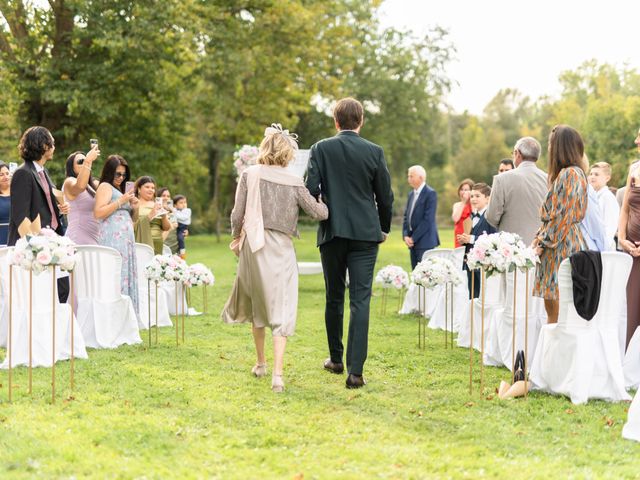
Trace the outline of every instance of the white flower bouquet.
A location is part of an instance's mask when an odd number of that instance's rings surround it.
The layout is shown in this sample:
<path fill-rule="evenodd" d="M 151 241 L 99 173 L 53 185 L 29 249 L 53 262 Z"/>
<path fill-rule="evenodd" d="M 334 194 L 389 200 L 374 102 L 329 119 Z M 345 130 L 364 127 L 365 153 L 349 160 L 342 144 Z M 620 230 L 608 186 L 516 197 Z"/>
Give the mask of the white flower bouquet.
<path fill-rule="evenodd" d="M 378 271 L 375 278 L 375 282 L 381 284 L 383 288 L 394 288 L 398 290 L 409 287 L 409 277 L 406 271 L 398 266 L 392 265 L 388 265 Z"/>
<path fill-rule="evenodd" d="M 236 170 L 238 177 L 240 177 L 245 169 L 251 166 L 256 164 L 257 159 L 259 151 L 258 147 L 250 145 L 243 145 L 242 147 L 235 151 L 233 155 L 234 161 L 234 166 Z"/>
<path fill-rule="evenodd" d="M 37 274 L 41 273 L 50 266 L 57 266 L 63 270 L 68 271 L 72 271 L 77 261 L 77 250 L 73 241 L 66 237 L 60 236 L 50 229 L 46 228 L 41 230 L 39 234 L 28 234 L 18 240 L 12 252 L 10 260 L 11 264 L 30 270 Z"/>
<path fill-rule="evenodd" d="M 431 289 L 449 283 L 456 285 L 461 284 L 464 280 L 461 269 L 460 271 L 451 260 L 441 257 L 430 257 L 418 263 L 411 275 L 412 283 Z"/>
<path fill-rule="evenodd" d="M 475 242 L 472 250 L 467 254 L 467 265 L 469 269 L 474 270 L 479 268 L 484 269 L 488 277 L 495 273 L 501 273 L 514 271 L 517 268 L 523 271 L 534 266 L 538 260 L 534 250 L 526 246 L 522 240 L 518 235 L 507 232 L 500 232 L 489 235 L 485 234 L 478 237 Z"/>
<path fill-rule="evenodd" d="M 187 277 L 187 271 L 188 267 L 185 261 L 176 255 L 170 256 L 157 255 L 145 266 L 145 276 L 148 280 L 157 281 L 184 282 Z"/>
<path fill-rule="evenodd" d="M 204 264 L 200 263 L 196 263 L 188 267 L 187 272 L 185 283 L 188 287 L 194 286 L 209 285 L 214 285 L 215 278 L 211 270 L 207 268 Z"/>

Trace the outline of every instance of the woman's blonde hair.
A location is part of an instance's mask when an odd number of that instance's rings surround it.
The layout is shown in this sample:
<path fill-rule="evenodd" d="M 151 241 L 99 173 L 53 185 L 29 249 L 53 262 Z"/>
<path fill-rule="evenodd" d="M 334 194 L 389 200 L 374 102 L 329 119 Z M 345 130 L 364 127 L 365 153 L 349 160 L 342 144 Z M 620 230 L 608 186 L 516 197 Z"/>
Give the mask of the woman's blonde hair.
<path fill-rule="evenodd" d="M 257 163 L 265 165 L 286 167 L 294 157 L 297 147 L 294 141 L 291 140 L 288 135 L 281 133 L 273 133 L 265 136 L 260 145 L 257 159 Z"/>

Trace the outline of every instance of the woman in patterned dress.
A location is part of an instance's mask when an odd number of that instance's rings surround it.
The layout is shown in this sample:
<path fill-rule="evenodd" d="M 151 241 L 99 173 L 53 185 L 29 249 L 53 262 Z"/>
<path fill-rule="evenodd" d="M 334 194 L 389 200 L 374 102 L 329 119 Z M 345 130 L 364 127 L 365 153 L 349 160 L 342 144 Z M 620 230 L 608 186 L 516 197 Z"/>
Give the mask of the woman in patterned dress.
<path fill-rule="evenodd" d="M 532 244 L 540 258 L 536 273 L 536 278 L 533 295 L 543 298 L 549 323 L 557 323 L 559 311 L 558 280 L 558 269 L 561 262 L 575 252 L 586 249 L 586 243 L 580 230 L 580 225 L 585 215 L 587 204 L 587 181 L 583 166 L 584 144 L 580 134 L 568 125 L 557 125 L 552 129 L 548 143 L 550 189 L 541 208 L 541 225 Z"/>
<path fill-rule="evenodd" d="M 122 258 L 121 279 L 121 293 L 130 297 L 138 315 L 138 292 L 134 234 L 132 216 L 137 210 L 138 199 L 134 196 L 133 191 L 125 192 L 125 186 L 130 176 L 129 168 L 125 159 L 118 155 L 110 155 L 103 168 L 95 198 L 94 216 L 99 222 L 98 244 L 113 248 L 119 252 Z"/>
<path fill-rule="evenodd" d="M 624 196 L 620 214 L 618 233 L 618 241 L 621 248 L 633 257 L 633 262 L 627 285 L 627 322 L 626 343 L 627 347 L 640 322 L 640 286 L 640 162 L 635 162 L 630 167 Z M 640 131 L 639 129 L 635 142 L 639 153 L 640 151 Z"/>

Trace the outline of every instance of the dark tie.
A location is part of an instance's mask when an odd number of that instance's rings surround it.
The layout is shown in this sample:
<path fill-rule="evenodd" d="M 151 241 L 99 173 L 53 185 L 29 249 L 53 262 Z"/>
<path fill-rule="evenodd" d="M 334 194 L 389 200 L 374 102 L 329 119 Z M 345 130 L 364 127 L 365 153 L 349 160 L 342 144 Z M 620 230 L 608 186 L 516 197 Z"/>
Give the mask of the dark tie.
<path fill-rule="evenodd" d="M 54 230 L 56 230 L 58 226 L 58 222 L 52 201 L 50 188 L 49 187 L 44 170 L 40 170 L 38 174 L 42 186 L 44 190 L 51 215 L 51 220 L 50 227 Z"/>
<path fill-rule="evenodd" d="M 478 213 L 472 213 L 472 218 L 480 218 L 481 215 Z"/>

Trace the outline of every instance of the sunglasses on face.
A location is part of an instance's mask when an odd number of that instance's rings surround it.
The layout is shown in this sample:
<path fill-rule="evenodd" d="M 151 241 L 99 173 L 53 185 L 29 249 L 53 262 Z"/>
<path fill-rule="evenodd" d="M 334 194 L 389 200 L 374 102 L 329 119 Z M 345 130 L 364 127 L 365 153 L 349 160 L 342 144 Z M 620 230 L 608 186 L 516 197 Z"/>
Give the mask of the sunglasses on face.
<path fill-rule="evenodd" d="M 116 172 L 114 175 L 115 178 L 124 178 L 126 177 L 126 173 Z"/>

